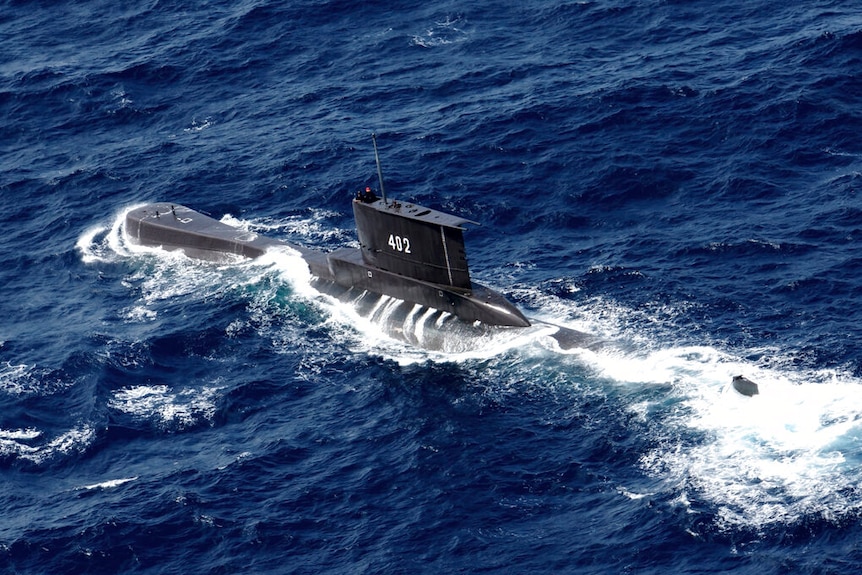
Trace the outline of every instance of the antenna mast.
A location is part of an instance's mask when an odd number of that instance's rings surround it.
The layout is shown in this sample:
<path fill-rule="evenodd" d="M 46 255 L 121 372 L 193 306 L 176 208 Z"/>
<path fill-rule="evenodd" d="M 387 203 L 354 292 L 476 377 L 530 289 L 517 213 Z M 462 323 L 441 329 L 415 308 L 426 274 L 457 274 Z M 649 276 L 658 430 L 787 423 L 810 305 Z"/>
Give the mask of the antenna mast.
<path fill-rule="evenodd" d="M 387 204 L 382 172 L 378 151 L 376 139 L 376 134 L 372 132 L 372 137 L 377 170 L 380 188 L 381 193 L 384 204 Z"/>

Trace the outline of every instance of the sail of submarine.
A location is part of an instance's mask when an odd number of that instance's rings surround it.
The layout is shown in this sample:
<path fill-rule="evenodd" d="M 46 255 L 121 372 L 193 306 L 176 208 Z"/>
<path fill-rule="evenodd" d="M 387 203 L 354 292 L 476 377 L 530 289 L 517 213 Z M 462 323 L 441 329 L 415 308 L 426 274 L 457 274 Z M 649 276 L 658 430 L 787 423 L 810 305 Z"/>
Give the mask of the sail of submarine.
<path fill-rule="evenodd" d="M 179 204 L 153 203 L 132 209 L 126 214 L 125 231 L 132 240 L 142 245 L 182 251 L 191 257 L 212 260 L 223 259 L 227 253 L 255 259 L 273 246 L 288 246 L 298 251 L 308 266 L 316 287 L 322 291 L 336 291 L 340 288 L 364 290 L 447 312 L 466 322 L 478 321 L 491 326 L 527 327 L 532 324 L 515 306 L 499 293 L 471 280 L 467 262 L 463 236 L 464 224 L 475 223 L 460 217 L 415 204 L 387 200 L 374 139 L 382 199 L 369 191 L 357 195 L 352 204 L 360 248 L 341 248 L 327 254 L 238 229 Z"/>

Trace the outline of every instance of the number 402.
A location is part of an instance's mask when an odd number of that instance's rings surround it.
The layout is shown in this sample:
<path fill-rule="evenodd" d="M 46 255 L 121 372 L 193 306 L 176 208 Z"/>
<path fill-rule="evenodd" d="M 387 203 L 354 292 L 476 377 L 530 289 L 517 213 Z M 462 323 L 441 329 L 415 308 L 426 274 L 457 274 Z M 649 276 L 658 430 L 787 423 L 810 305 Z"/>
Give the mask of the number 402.
<path fill-rule="evenodd" d="M 397 236 L 391 233 L 388 242 L 389 246 L 394 250 L 405 253 L 409 254 L 411 253 L 410 242 L 409 238 Z"/>

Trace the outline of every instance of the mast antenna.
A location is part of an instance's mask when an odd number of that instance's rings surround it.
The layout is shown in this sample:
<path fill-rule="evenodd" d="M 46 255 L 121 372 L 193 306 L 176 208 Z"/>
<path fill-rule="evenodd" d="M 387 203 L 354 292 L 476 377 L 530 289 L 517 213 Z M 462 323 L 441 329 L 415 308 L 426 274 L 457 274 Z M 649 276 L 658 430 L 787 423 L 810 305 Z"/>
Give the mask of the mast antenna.
<path fill-rule="evenodd" d="M 377 171 L 382 198 L 385 205 L 387 204 L 386 196 L 381 166 L 378 151 L 376 138 L 376 134 L 372 132 L 372 138 L 376 163 Z"/>

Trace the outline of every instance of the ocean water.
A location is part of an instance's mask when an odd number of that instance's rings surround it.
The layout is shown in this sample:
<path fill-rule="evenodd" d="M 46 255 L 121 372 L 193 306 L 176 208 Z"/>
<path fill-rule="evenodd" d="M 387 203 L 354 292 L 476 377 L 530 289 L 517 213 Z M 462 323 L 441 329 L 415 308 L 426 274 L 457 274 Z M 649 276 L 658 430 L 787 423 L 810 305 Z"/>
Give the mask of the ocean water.
<path fill-rule="evenodd" d="M 858 573 L 862 565 L 862 353 L 859 348 L 862 307 L 862 6 L 849 0 L 796 3 L 629 0 L 488 2 L 162 1 L 5 2 L 0 3 L 0 251 L 0 573 L 587 573 Z M 370 318 L 314 291 L 302 260 L 286 252 L 228 264 L 206 263 L 129 243 L 122 229 L 123 213 L 147 201 L 175 201 L 237 225 L 321 250 L 356 244 L 350 202 L 354 190 L 377 183 L 370 133 L 377 132 L 388 194 L 482 222 L 465 234 L 473 278 L 500 291 L 533 317 L 596 334 L 604 346 L 563 351 L 541 330 L 502 330 L 478 336 L 424 322 L 418 309 L 397 321 L 385 312 Z M 729 386 L 739 373 L 759 383 L 760 395 L 745 398 Z"/>

